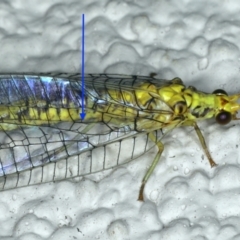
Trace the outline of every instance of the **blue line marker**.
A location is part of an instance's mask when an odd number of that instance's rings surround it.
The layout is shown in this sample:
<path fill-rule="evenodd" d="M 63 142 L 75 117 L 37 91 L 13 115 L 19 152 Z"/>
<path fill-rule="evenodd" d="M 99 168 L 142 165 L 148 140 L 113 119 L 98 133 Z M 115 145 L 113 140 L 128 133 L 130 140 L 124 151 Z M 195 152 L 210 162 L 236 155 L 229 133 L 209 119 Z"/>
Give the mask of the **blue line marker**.
<path fill-rule="evenodd" d="M 82 90 L 81 88 L 82 92 L 81 96 L 82 104 L 82 112 L 80 114 L 81 119 L 84 120 L 85 116 L 86 116 L 86 114 L 84 110 L 85 105 L 84 107 L 85 99 L 84 101 L 85 95 L 85 89 L 84 72 L 84 56 L 85 52 L 84 47 L 84 24 L 85 26 L 84 19 L 84 14 L 82 14 L 82 56 L 81 54 L 82 58 L 82 79 L 81 77 L 82 85 Z"/>

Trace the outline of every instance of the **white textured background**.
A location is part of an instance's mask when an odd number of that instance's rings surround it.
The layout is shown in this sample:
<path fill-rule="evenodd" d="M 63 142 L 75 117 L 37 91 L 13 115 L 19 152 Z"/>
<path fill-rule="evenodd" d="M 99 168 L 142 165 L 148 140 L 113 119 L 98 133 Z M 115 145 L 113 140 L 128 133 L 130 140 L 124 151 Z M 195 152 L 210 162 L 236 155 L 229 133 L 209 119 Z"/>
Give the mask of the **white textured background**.
<path fill-rule="evenodd" d="M 237 121 L 224 127 L 216 125 L 212 120 L 200 124 L 213 157 L 218 164 L 217 168 L 211 169 L 194 132 L 191 128 L 175 130 L 164 139 L 165 149 L 162 159 L 148 183 L 145 190 L 146 201 L 142 203 L 136 201 L 142 177 L 156 152 L 154 151 L 127 165 L 107 172 L 96 174 L 77 182 L 66 181 L 0 192 L 0 239 L 38 240 L 47 239 L 57 240 L 84 239 L 108 239 L 121 240 L 125 239 L 204 240 L 240 240 L 240 184 L 239 153 L 240 131 Z M 86 73 L 113 73 L 147 75 L 155 71 L 159 78 L 170 79 L 177 76 L 182 78 L 187 85 L 193 85 L 202 90 L 211 92 L 218 87 L 233 92 L 240 91 L 239 73 L 240 13 L 240 2 L 235 0 L 224 1 L 212 0 L 144 0 L 133 1 L 45 0 L 0 1 L 0 72 L 78 72 L 80 67 L 81 13 L 85 13 L 86 29 Z"/>

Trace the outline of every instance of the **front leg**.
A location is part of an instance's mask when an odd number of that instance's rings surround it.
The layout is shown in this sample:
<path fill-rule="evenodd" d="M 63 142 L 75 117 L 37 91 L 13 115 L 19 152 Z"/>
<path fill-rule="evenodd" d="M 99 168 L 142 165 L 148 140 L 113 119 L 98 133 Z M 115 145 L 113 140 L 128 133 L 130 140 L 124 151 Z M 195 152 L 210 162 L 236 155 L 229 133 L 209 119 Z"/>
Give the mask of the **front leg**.
<path fill-rule="evenodd" d="M 206 144 L 204 137 L 201 132 L 201 131 L 198 126 L 196 122 L 194 121 L 187 121 L 182 125 L 185 126 L 193 126 L 196 132 L 201 144 L 204 151 L 209 161 L 211 167 L 213 167 L 217 165 L 211 156 L 211 155 Z"/>

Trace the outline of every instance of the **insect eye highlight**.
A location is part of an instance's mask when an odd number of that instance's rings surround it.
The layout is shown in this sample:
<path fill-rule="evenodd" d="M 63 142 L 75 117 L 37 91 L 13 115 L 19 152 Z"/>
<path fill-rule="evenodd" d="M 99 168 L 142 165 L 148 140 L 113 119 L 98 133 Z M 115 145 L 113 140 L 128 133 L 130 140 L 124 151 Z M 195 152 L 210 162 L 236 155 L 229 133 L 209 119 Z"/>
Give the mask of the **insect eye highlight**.
<path fill-rule="evenodd" d="M 227 124 L 231 121 L 232 117 L 231 113 L 224 111 L 221 112 L 217 114 L 215 120 L 216 118 L 216 122 L 222 125 L 223 125 Z"/>
<path fill-rule="evenodd" d="M 213 94 L 218 95 L 224 95 L 228 96 L 228 94 L 222 89 L 215 89 L 217 90 L 213 91 Z"/>

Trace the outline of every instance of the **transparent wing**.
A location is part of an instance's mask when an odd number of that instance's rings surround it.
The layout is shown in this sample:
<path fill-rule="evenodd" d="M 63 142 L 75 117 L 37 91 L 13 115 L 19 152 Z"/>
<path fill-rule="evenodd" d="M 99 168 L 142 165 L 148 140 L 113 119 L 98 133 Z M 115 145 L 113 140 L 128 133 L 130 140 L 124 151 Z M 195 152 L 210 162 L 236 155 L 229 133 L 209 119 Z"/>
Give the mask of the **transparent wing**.
<path fill-rule="evenodd" d="M 120 129 L 103 134 L 90 134 L 92 135 L 71 132 L 64 130 L 59 125 L 59 128 L 42 127 L 26 128 L 22 128 L 15 131 L 1 133 L 0 162 L 0 188 L 1 190 L 54 181 L 85 175 L 111 168 L 124 164 L 144 154 L 156 145 L 148 137 L 148 133 L 143 134 L 130 131 L 124 131 L 124 129 Z M 162 131 L 155 131 L 156 140 L 162 136 Z M 96 124 L 93 128 L 103 128 L 103 125 Z"/>
<path fill-rule="evenodd" d="M 102 75 L 91 75 L 86 78 L 86 94 L 84 104 L 87 110 L 87 118 L 83 121 L 78 117 L 82 106 L 79 76 L 75 75 L 66 77 L 62 76 L 53 77 L 51 76 L 43 77 L 28 75 L 2 75 L 0 83 L 0 112 L 1 116 L 0 131 L 0 190 L 59 180 L 85 175 L 111 168 L 128 162 L 142 155 L 156 145 L 150 140 L 147 131 L 140 131 L 136 127 L 136 115 L 125 116 L 128 109 L 134 109 L 141 113 L 143 107 L 133 99 L 127 102 L 121 91 L 129 91 L 133 96 L 135 91 L 144 83 L 156 80 L 126 76 L 122 77 Z M 154 131 L 157 141 L 162 135 L 162 131 Z M 162 114 L 170 114 L 169 109 L 164 105 Z M 115 114 L 114 109 L 109 110 L 114 102 L 114 108 L 122 109 Z M 167 84 L 166 82 L 159 82 L 158 85 Z M 54 117 L 51 116 L 54 111 Z"/>

